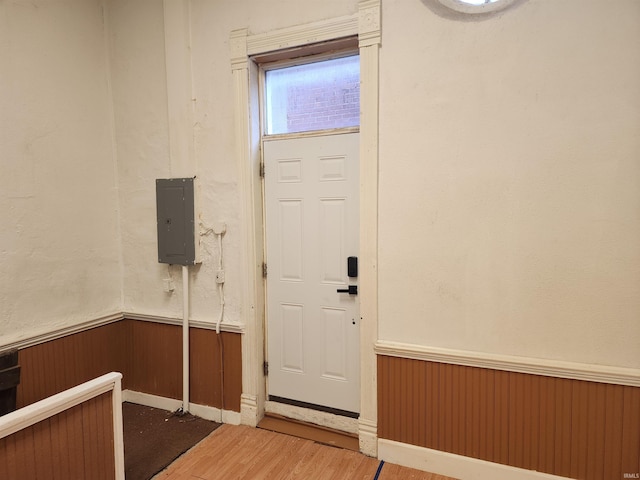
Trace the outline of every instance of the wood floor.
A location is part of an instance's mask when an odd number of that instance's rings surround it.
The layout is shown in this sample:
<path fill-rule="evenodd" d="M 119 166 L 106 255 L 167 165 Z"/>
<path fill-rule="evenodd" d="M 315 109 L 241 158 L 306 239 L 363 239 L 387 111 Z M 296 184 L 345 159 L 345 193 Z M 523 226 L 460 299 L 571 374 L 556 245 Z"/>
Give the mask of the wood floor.
<path fill-rule="evenodd" d="M 282 479 L 373 480 L 381 463 L 377 460 L 352 451 L 319 444 L 312 441 L 265 430 L 242 426 L 223 425 L 155 477 L 154 480 L 196 480 L 267 479 L 278 480 Z M 378 480 L 453 480 L 446 477 L 385 463 L 382 467 Z"/>

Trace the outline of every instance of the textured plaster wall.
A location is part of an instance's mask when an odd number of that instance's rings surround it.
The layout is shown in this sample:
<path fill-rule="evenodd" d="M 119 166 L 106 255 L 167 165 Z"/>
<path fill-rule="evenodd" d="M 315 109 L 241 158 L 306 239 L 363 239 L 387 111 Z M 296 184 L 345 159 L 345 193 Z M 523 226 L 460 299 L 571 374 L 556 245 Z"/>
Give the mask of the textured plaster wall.
<path fill-rule="evenodd" d="M 220 300 L 215 279 L 219 256 L 217 238 L 208 231 L 217 224 L 226 223 L 227 231 L 223 238 L 225 281 L 225 322 L 242 323 L 240 291 L 240 274 L 239 197 L 235 156 L 234 99 L 228 40 L 231 30 L 248 27 L 252 34 L 352 13 L 356 10 L 356 0 L 309 1 L 301 9 L 298 0 L 276 1 L 240 0 L 214 1 L 190 1 L 191 21 L 189 27 L 193 126 L 190 130 L 193 144 L 192 174 L 196 175 L 200 191 L 200 221 L 202 264 L 190 268 L 190 317 L 196 321 L 215 322 L 220 315 Z M 113 79 L 124 267 L 124 310 L 128 312 L 174 317 L 182 317 L 182 267 L 157 264 L 155 193 L 155 178 L 169 178 L 177 159 L 170 159 L 170 128 L 181 128 L 168 118 L 167 98 L 175 93 L 167 90 L 166 58 L 164 30 L 169 20 L 164 19 L 163 2 L 159 0 L 128 1 L 110 0 L 108 12 Z M 164 290 L 164 278 L 173 278 L 175 289 L 171 294 Z"/>
<path fill-rule="evenodd" d="M 640 2 L 629 0 L 606 2 L 595 0 L 528 0 L 492 16 L 473 19 L 444 14 L 429 1 L 384 0 L 380 106 L 379 329 L 381 339 L 438 347 L 640 368 L 640 117 Z"/>
<path fill-rule="evenodd" d="M 0 1 L 0 225 L 0 345 L 58 328 L 93 319 L 120 310 L 121 282 L 116 186 L 113 158 L 112 119 L 102 2 L 83 0 Z"/>
<path fill-rule="evenodd" d="M 108 6 L 109 46 L 112 76 L 119 197 L 122 239 L 123 277 L 123 311 L 176 317 L 181 308 L 178 296 L 164 293 L 162 279 L 169 278 L 168 266 L 158 263 L 156 231 L 155 179 L 171 177 L 169 150 L 164 42 L 164 26 L 162 1 L 110 1 Z M 174 267 L 170 273 L 175 276 L 176 288 L 181 286 L 180 269 Z"/>
<path fill-rule="evenodd" d="M 379 338 L 438 347 L 640 368 L 640 136 L 640 4 L 635 0 L 604 2 L 597 0 L 522 0 L 503 12 L 476 19 L 446 13 L 434 0 L 383 0 L 383 30 L 380 60 Z M 0 229 L 0 344 L 118 311 L 179 317 L 182 311 L 180 269 L 156 263 L 155 179 L 171 176 L 168 104 L 163 0 L 101 2 L 84 0 L 0 1 L 0 212 L 4 227 Z M 192 0 L 189 34 L 192 101 L 192 166 L 200 184 L 203 265 L 191 268 L 191 318 L 214 322 L 220 311 L 215 279 L 219 252 L 214 236 L 205 233 L 216 223 L 228 224 L 224 241 L 226 281 L 226 321 L 242 322 L 240 282 L 239 196 L 235 160 L 233 93 L 228 41 L 230 30 L 247 27 L 252 34 L 356 12 L 357 0 L 307 1 L 302 9 L 299 0 Z M 175 292 L 164 292 L 164 278 L 174 278 Z"/>

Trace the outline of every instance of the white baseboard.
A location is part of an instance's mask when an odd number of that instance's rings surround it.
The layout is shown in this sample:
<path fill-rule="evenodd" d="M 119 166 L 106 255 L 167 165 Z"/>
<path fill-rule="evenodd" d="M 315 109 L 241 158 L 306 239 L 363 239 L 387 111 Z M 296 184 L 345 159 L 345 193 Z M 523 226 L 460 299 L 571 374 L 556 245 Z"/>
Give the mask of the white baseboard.
<path fill-rule="evenodd" d="M 222 410 L 215 407 L 207 406 L 191 403 L 190 404 L 190 413 L 196 416 L 221 423 L 235 425 L 240 425 L 241 421 L 241 413 L 226 410 Z"/>
<path fill-rule="evenodd" d="M 425 448 L 384 439 L 378 439 L 378 458 L 384 461 L 420 470 L 464 480 L 569 480 L 564 477 L 513 467 L 431 449 Z"/>
<path fill-rule="evenodd" d="M 182 401 L 180 400 L 163 397 L 145 393 L 128 390 L 123 390 L 122 395 L 123 401 L 129 402 L 170 411 L 175 411 L 182 407 Z M 225 423 L 235 425 L 240 425 L 240 413 L 221 409 L 214 407 L 196 404 L 194 403 L 189 403 L 189 412 L 194 415 L 202 418 L 220 423 Z"/>
<path fill-rule="evenodd" d="M 122 395 L 123 402 L 129 402 L 170 411 L 175 411 L 182 407 L 182 401 L 180 400 L 163 397 L 134 391 L 126 389 L 128 390 L 123 390 Z"/>

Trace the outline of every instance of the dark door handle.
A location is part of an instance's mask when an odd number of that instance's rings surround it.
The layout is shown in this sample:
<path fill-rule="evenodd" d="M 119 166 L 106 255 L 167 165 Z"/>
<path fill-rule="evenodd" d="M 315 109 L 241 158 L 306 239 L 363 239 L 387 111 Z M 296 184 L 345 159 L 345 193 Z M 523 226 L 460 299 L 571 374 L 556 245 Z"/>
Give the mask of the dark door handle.
<path fill-rule="evenodd" d="M 349 285 L 347 289 L 337 289 L 337 292 L 340 293 L 347 293 L 350 295 L 356 295 L 358 294 L 357 289 L 357 285 Z"/>

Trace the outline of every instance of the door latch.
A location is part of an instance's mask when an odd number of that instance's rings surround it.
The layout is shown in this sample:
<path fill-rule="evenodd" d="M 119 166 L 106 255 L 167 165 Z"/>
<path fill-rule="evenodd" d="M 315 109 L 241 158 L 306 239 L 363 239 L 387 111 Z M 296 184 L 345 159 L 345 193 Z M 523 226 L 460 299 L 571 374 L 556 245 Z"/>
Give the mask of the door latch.
<path fill-rule="evenodd" d="M 357 287 L 358 289 L 357 285 L 349 285 L 347 289 L 337 289 L 337 292 L 340 293 L 347 293 L 350 295 L 356 295 L 358 294 Z"/>
<path fill-rule="evenodd" d="M 349 257 L 348 257 L 347 261 L 348 265 L 348 277 L 353 278 L 359 277 L 358 276 L 358 257 L 353 256 Z"/>

